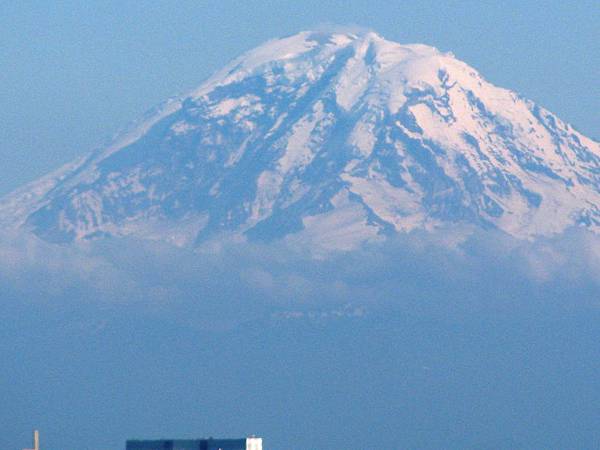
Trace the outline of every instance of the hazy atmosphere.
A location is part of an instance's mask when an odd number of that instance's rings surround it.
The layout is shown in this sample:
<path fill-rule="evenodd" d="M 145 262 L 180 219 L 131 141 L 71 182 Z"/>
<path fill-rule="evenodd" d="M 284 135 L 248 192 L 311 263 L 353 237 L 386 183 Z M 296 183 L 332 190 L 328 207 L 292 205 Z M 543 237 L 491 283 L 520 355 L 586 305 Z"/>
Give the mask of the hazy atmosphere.
<path fill-rule="evenodd" d="M 509 2 L 498 6 L 479 2 L 305 2 L 24 2 L 0 7 L 0 90 L 5 106 L 0 113 L 0 435 L 1 449 L 56 450 L 216 449 L 209 437 L 232 439 L 226 450 L 477 449 L 595 448 L 600 440 L 600 173 L 600 10 L 595 2 Z M 30 444 L 33 429 L 40 431 L 40 446 Z"/>

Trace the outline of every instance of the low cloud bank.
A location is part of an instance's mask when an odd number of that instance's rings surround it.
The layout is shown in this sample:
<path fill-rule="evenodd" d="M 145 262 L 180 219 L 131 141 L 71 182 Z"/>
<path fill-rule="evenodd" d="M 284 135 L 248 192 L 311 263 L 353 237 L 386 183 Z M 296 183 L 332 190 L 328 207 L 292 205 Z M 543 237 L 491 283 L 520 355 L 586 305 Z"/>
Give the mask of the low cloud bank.
<path fill-rule="evenodd" d="M 445 229 L 431 233 L 421 232 L 402 235 L 350 252 L 339 252 L 315 258 L 305 249 L 280 242 L 269 244 L 211 242 L 196 250 L 175 248 L 163 243 L 113 239 L 68 246 L 53 246 L 26 235 L 0 236 L 0 284 L 2 301 L 17 303 L 43 303 L 53 306 L 95 305 L 135 309 L 160 316 L 176 315 L 191 321 L 218 323 L 243 322 L 267 316 L 286 317 L 314 316 L 319 311 L 337 317 L 339 311 L 361 312 L 396 311 L 408 314 L 429 314 L 441 316 L 457 314 L 509 314 L 514 310 L 537 312 L 541 310 L 565 311 L 600 307 L 600 237 L 581 230 L 571 230 L 562 235 L 530 241 L 517 240 L 493 231 L 471 233 L 467 236 L 460 230 Z"/>

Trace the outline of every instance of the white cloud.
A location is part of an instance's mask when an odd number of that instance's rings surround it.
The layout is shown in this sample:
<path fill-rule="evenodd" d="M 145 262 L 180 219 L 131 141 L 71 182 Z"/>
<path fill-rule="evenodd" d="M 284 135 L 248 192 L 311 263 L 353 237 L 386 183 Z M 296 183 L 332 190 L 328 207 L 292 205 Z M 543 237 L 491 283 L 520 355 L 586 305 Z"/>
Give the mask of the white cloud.
<path fill-rule="evenodd" d="M 172 247 L 166 244 L 113 239 L 70 246 L 54 246 L 27 235 L 3 236 L 0 240 L 0 282 L 4 301 L 29 302 L 40 301 L 71 304 L 81 302 L 109 305 L 127 305 L 157 314 L 184 316 L 188 319 L 215 323 L 219 321 L 242 321 L 288 311 L 317 314 L 321 311 L 335 311 L 348 304 L 367 309 L 396 309 L 436 314 L 480 312 L 524 307 L 595 306 L 600 297 L 600 238 L 583 231 L 573 230 L 557 237 L 532 241 L 519 241 L 496 232 L 475 232 L 460 241 L 456 239 L 451 229 L 433 233 L 419 232 L 407 234 L 351 252 L 330 253 L 327 258 L 313 259 L 302 249 L 289 247 L 283 243 L 261 244 L 213 242 L 196 251 Z"/>

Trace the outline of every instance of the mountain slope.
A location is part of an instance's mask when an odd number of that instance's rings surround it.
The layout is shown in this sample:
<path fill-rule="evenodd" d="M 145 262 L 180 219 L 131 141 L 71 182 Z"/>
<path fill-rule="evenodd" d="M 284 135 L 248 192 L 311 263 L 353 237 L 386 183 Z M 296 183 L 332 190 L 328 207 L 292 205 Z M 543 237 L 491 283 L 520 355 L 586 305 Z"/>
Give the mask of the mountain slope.
<path fill-rule="evenodd" d="M 130 235 L 190 245 L 219 234 L 257 239 L 303 236 L 343 249 L 391 233 L 457 222 L 502 230 L 515 236 L 526 237 L 557 233 L 572 225 L 583 225 L 597 231 L 600 217 L 600 145 L 582 135 L 544 109 L 510 91 L 491 85 L 475 70 L 452 56 L 423 45 L 401 45 L 371 34 L 306 32 L 269 42 L 241 56 L 188 95 L 168 101 L 106 149 L 102 149 L 6 197 L 0 204 L 0 222 L 7 227 L 23 227 L 52 242 L 67 242 L 107 235 Z"/>

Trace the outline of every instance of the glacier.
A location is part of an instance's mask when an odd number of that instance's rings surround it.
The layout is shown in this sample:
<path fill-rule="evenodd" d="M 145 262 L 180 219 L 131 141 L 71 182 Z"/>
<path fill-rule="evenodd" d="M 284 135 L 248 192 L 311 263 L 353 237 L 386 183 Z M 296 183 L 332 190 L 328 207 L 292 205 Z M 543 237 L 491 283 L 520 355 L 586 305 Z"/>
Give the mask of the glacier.
<path fill-rule="evenodd" d="M 165 241 L 181 246 L 195 246 L 216 236 L 236 240 L 286 240 L 335 249 L 351 249 L 365 242 L 384 240 L 389 235 L 452 225 L 496 230 L 523 239 L 554 235 L 576 225 L 598 233 L 600 221 L 600 144 L 582 134 L 550 112 L 514 92 L 490 84 L 477 71 L 453 55 L 422 44 L 402 45 L 385 39 L 373 32 L 305 32 L 269 42 L 240 56 L 188 94 L 169 99 L 109 144 L 22 188 L 0 200 L 0 225 L 5 229 L 26 230 L 51 243 L 66 243 L 109 236 L 124 236 Z"/>

